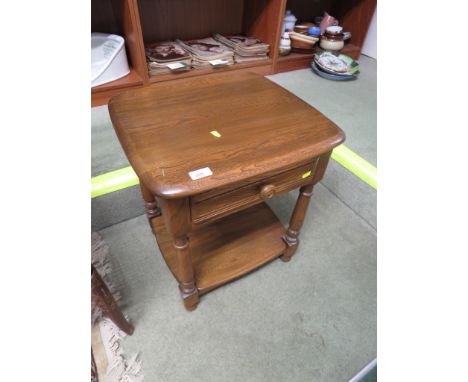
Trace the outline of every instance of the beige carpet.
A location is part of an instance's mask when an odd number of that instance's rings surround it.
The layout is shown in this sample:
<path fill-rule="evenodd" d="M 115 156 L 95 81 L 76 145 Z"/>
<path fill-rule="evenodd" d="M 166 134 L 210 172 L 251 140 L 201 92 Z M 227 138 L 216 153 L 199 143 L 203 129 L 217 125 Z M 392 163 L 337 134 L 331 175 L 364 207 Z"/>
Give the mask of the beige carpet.
<path fill-rule="evenodd" d="M 100 231 L 101 235 L 109 246 L 114 275 L 122 292 L 121 308 L 134 321 L 135 333 L 123 340 L 126 354 L 141 353 L 145 381 L 262 382 L 345 382 L 376 357 L 376 231 L 319 183 L 315 189 L 301 234 L 301 244 L 293 260 L 286 264 L 277 260 L 256 271 L 203 296 L 197 309 L 189 314 L 183 307 L 176 282 L 161 256 L 145 214 Z M 297 197 L 296 191 L 272 199 L 269 204 L 283 223 L 287 223 Z"/>

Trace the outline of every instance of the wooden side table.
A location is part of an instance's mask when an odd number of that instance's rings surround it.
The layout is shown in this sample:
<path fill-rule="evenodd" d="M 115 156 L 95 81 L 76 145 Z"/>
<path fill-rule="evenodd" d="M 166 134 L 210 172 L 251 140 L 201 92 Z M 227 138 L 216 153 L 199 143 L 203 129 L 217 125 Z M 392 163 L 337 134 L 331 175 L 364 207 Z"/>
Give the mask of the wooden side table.
<path fill-rule="evenodd" d="M 278 257 L 288 262 L 298 248 L 299 236 L 314 185 L 323 178 L 332 149 L 344 141 L 344 132 L 315 109 L 284 89 L 261 76 L 249 73 L 232 73 L 193 78 L 163 83 L 121 94 L 110 101 L 109 108 L 114 127 L 125 152 L 139 178 L 149 220 L 164 259 L 177 281 L 186 310 L 195 310 L 201 295 L 227 282 L 237 278 Z M 287 229 L 283 227 L 265 200 L 299 187 L 300 192 Z"/>

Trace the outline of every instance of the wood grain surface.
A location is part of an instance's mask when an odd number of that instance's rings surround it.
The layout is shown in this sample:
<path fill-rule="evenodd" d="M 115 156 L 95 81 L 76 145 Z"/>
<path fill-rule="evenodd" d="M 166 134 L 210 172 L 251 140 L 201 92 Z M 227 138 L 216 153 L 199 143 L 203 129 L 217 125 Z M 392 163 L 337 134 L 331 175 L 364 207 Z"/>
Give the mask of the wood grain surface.
<path fill-rule="evenodd" d="M 174 82 L 159 83 L 153 86 L 125 92 L 111 99 L 109 105 L 110 115 L 117 134 L 126 154 L 136 173 L 154 195 L 165 198 L 175 198 L 194 195 L 251 178 L 267 172 L 279 172 L 328 152 L 344 140 L 344 133 L 332 122 L 315 109 L 286 90 L 259 75 L 251 73 L 231 73 L 186 79 Z M 207 167 L 212 171 L 213 175 L 196 180 L 190 179 L 189 172 Z M 221 137 L 214 136 L 211 131 L 218 131 Z"/>
<path fill-rule="evenodd" d="M 237 34 L 241 32 L 244 0 L 170 0 L 138 0 L 142 30 L 145 42 L 151 42 L 164 41 L 178 39 L 186 40 L 203 38 L 211 36 L 212 33 L 231 34 Z"/>

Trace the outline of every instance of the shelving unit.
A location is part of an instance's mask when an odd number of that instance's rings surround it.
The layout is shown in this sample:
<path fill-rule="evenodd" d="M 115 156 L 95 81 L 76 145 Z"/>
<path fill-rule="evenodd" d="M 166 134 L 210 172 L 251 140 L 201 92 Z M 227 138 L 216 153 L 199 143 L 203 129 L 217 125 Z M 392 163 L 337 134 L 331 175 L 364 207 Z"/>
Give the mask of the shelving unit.
<path fill-rule="evenodd" d="M 129 75 L 118 80 L 92 89 L 92 107 L 107 103 L 110 97 L 127 89 L 150 85 L 157 82 L 177 80 L 183 78 L 208 75 L 225 71 L 250 71 L 265 75 L 308 67 L 312 58 L 312 54 L 291 53 L 287 56 L 278 56 L 278 47 L 285 10 L 290 9 L 298 19 L 298 22 L 312 20 L 314 16 L 320 15 L 327 11 L 338 19 L 345 30 L 352 32 L 352 37 L 341 52 L 358 59 L 376 4 L 376 0 L 198 0 L 92 0 L 92 32 L 115 33 L 124 37 L 131 71 Z M 144 50 L 144 43 L 179 39 L 190 39 L 208 37 L 215 32 L 226 34 L 244 34 L 254 36 L 270 44 L 269 61 L 237 64 L 221 68 L 194 69 L 186 72 L 164 74 L 150 77 L 148 73 Z"/>
<path fill-rule="evenodd" d="M 148 76 L 147 67 L 143 44 L 139 14 L 136 0 L 93 0 L 91 3 L 91 32 L 97 31 L 105 33 L 111 33 L 121 35 L 125 40 L 126 52 L 130 67 L 130 73 L 126 76 L 115 81 L 95 87 L 91 89 L 92 106 L 105 105 L 112 96 L 129 88 L 138 87 L 148 84 Z"/>

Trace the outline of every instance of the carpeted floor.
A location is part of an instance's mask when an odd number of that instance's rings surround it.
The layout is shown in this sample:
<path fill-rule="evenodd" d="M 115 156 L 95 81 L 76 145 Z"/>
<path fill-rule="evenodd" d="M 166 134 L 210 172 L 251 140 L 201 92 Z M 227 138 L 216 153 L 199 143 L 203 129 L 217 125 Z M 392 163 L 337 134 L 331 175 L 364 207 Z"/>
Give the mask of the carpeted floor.
<path fill-rule="evenodd" d="M 372 164 L 377 166 L 377 60 L 361 55 L 359 60 L 360 70 L 359 78 L 354 81 L 332 81 L 319 77 L 307 69 L 292 71 L 266 77 L 282 86 L 320 111 L 344 130 L 347 137 L 345 145 Z"/>
<path fill-rule="evenodd" d="M 123 342 L 127 353 L 141 352 L 145 381 L 240 381 L 283 381 L 340 382 L 347 381 L 376 356 L 376 231 L 319 183 L 315 188 L 310 207 L 302 232 L 300 248 L 290 263 L 284 263 L 278 260 L 245 277 L 203 296 L 197 310 L 190 313 L 185 311 L 181 302 L 176 283 L 161 256 L 144 215 L 104 229 L 100 233 L 109 246 L 114 279 L 122 293 L 123 309 L 135 325 L 135 333 Z M 293 208 L 297 191 L 272 200 L 270 204 L 285 225 Z"/>

